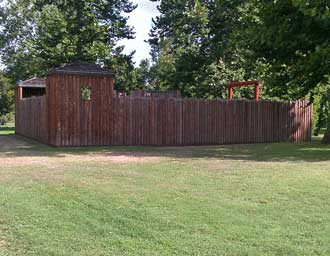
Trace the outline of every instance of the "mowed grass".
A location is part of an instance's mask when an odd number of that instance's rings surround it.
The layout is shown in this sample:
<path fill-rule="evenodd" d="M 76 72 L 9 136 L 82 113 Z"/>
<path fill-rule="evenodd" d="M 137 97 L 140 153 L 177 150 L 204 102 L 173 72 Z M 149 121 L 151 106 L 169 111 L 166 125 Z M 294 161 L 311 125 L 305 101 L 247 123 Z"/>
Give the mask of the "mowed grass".
<path fill-rule="evenodd" d="M 10 125 L 2 126 L 0 124 L 0 135 L 11 135 L 15 133 L 14 126 L 12 124 L 8 124 Z"/>
<path fill-rule="evenodd" d="M 38 144 L 14 135 L 1 134 L 0 143 L 0 255 L 330 255 L 330 199 L 330 147 L 322 145 L 316 140 L 310 143 L 295 143 L 170 148 L 134 147 L 81 148 L 58 149 Z"/>

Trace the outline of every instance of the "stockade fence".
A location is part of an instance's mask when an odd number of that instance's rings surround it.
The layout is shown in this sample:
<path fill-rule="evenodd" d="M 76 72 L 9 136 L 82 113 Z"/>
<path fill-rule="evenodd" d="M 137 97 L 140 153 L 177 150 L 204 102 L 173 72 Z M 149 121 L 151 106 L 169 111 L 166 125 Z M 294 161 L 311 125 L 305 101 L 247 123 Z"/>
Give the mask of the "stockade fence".
<path fill-rule="evenodd" d="M 149 99 L 141 97 L 113 97 L 113 128 L 112 145 L 201 145 L 224 144 L 294 141 L 306 141 L 311 139 L 311 127 L 312 105 L 305 101 L 285 102 L 262 101 L 224 100 L 185 99 L 171 98 L 166 99 L 156 98 Z"/>
<path fill-rule="evenodd" d="M 137 91 L 133 91 L 132 96 L 139 97 L 163 97 L 180 98 L 181 96 L 181 94 L 179 90 L 169 90 L 165 91 L 159 90 L 135 90 Z"/>
<path fill-rule="evenodd" d="M 55 127 L 49 127 L 48 116 L 51 110 L 47 111 L 47 102 L 45 96 L 20 100 L 16 102 L 19 113 L 16 117 L 17 133 L 36 139 L 45 143 L 61 146 L 90 146 L 113 145 L 152 145 L 159 146 L 232 144 L 243 143 L 260 143 L 306 141 L 311 140 L 312 104 L 302 100 L 287 102 L 234 100 L 222 100 L 218 99 L 212 100 L 163 97 L 115 96 L 111 98 L 109 108 L 102 106 L 96 101 L 81 104 L 77 107 L 76 103 L 69 103 L 68 109 L 74 111 L 69 113 L 63 118 L 58 119 Z M 50 129 L 56 129 L 56 144 L 50 142 Z M 109 110 L 97 113 L 102 109 Z M 69 118 L 76 114 L 77 118 Z"/>
<path fill-rule="evenodd" d="M 15 125 L 16 133 L 35 139 L 44 143 L 48 143 L 48 121 L 47 100 L 46 96 L 41 96 L 39 97 L 27 98 L 21 99 L 16 101 L 16 110 Z"/>

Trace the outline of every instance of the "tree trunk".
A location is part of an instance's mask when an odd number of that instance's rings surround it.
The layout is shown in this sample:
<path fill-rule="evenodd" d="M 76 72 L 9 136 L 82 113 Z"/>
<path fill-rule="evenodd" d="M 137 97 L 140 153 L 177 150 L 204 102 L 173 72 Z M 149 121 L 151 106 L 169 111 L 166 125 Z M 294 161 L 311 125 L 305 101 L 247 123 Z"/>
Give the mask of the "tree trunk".
<path fill-rule="evenodd" d="M 330 128 L 327 128 L 324 135 L 322 142 L 322 144 L 330 144 Z"/>

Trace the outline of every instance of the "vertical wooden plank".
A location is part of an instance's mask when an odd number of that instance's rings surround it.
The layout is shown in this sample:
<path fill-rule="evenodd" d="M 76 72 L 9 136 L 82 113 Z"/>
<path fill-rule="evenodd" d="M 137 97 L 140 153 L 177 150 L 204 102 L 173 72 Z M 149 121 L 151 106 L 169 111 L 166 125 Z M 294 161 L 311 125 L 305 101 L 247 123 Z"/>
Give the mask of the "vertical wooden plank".
<path fill-rule="evenodd" d="M 289 132 L 290 138 L 289 136 L 289 141 L 292 142 L 294 141 L 294 131 L 293 127 L 294 119 L 294 105 L 291 100 L 289 103 Z"/>
<path fill-rule="evenodd" d="M 67 86 L 67 90 L 66 94 L 67 100 L 67 123 L 67 138 L 66 145 L 68 146 L 72 146 L 73 144 L 72 138 L 73 132 L 74 130 L 72 126 L 76 115 L 73 111 L 73 101 L 75 100 L 72 100 L 73 96 L 73 88 L 72 84 L 73 80 L 73 76 L 70 76 L 70 79 L 66 86 Z M 69 98 L 70 96 L 70 100 Z"/>
<path fill-rule="evenodd" d="M 300 135 L 301 127 L 301 102 L 300 99 L 297 103 L 296 112 L 297 116 L 296 129 L 297 133 L 296 137 L 296 141 L 300 141 L 301 139 L 300 137 L 301 133 Z"/>
<path fill-rule="evenodd" d="M 122 145 L 193 145 L 235 143 L 246 143 L 309 140 L 311 131 L 312 106 L 307 105 L 305 101 L 288 102 L 256 101 L 231 101 L 196 99 L 187 99 L 132 97 L 112 97 L 111 87 L 105 78 L 56 75 L 52 78 L 52 84 L 48 89 L 47 97 L 31 99 L 16 102 L 17 116 L 17 131 L 42 141 L 50 141 L 59 146 L 82 145 L 107 145 L 111 144 Z M 91 102 L 81 102 L 80 97 L 80 85 L 87 83 L 93 86 Z M 40 113 L 41 109 L 46 109 L 45 114 Z M 53 112 L 51 116 L 47 114 Z"/>

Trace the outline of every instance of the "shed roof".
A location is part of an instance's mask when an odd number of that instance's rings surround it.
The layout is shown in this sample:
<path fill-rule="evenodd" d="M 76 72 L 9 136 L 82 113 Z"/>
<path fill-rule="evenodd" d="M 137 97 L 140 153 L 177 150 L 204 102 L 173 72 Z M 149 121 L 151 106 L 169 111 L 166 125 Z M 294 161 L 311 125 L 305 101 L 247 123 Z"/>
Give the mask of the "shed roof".
<path fill-rule="evenodd" d="M 114 72 L 110 69 L 102 68 L 100 65 L 88 63 L 78 62 L 79 63 L 68 64 L 64 66 L 57 68 L 55 68 L 51 74 L 67 74 L 86 75 L 109 76 L 114 76 Z"/>
<path fill-rule="evenodd" d="M 46 86 L 46 80 L 41 78 L 39 78 L 35 77 L 24 81 L 20 81 L 18 84 L 19 87 L 23 87 L 38 88 L 45 88 Z"/>

